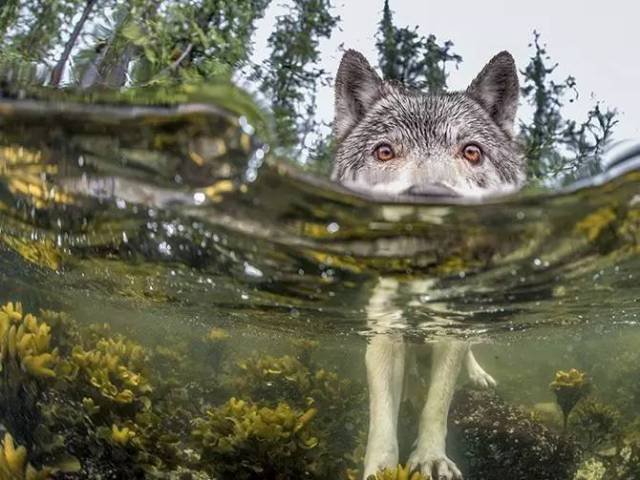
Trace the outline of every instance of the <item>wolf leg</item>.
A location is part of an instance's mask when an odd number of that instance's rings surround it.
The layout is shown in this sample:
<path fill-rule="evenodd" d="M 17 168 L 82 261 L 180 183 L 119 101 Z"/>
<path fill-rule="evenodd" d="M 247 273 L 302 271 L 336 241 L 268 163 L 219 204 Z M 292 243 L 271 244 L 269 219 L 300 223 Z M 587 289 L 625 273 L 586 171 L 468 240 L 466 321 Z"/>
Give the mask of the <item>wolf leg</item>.
<path fill-rule="evenodd" d="M 424 475 L 437 480 L 460 480 L 462 476 L 458 468 L 446 455 L 446 442 L 448 413 L 457 378 L 469 348 L 467 343 L 452 340 L 433 344 L 433 351 L 431 381 L 426 403 L 420 418 L 419 431 L 415 449 L 409 459 L 409 463 L 412 468 L 420 471 Z"/>
<path fill-rule="evenodd" d="M 365 479 L 370 475 L 375 475 L 378 470 L 388 467 L 395 468 L 398 463 L 398 449 L 397 428 L 399 408 L 401 402 L 405 363 L 405 346 L 402 335 L 388 331 L 393 325 L 403 321 L 401 311 L 394 306 L 393 301 L 398 291 L 398 284 L 396 280 L 381 278 L 373 291 L 367 309 L 368 323 L 374 334 L 367 346 L 365 358 L 369 391 L 369 431 L 365 457 L 364 474 Z"/>
<path fill-rule="evenodd" d="M 473 385 L 480 388 L 496 387 L 497 383 L 493 377 L 489 374 L 480 366 L 470 348 L 465 358 L 465 365 L 468 376 Z"/>

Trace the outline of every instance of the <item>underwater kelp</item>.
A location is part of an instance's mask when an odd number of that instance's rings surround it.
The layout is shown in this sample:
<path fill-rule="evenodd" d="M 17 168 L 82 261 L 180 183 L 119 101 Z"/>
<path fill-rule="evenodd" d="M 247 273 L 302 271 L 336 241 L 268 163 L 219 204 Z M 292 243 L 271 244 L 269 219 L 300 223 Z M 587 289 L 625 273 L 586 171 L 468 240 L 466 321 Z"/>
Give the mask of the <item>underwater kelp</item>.
<path fill-rule="evenodd" d="M 324 459 L 320 469 L 315 468 L 317 478 L 335 478 L 354 466 L 359 460 L 345 454 L 355 450 L 361 440 L 358 434 L 366 427 L 366 391 L 363 385 L 340 377 L 337 373 L 317 366 L 313 360 L 312 352 L 316 346 L 312 343 L 297 341 L 293 347 L 297 350 L 297 356 L 287 355 L 276 357 L 267 355 L 261 356 L 254 356 L 238 361 L 237 365 L 238 371 L 232 380 L 235 394 L 244 399 L 258 399 L 264 404 L 274 408 L 284 399 L 290 406 L 300 412 L 311 410 L 315 412 L 312 424 L 314 435 L 318 440 L 318 446 L 306 454 L 311 458 L 316 457 Z"/>
<path fill-rule="evenodd" d="M 52 473 L 50 469 L 46 468 L 39 470 L 35 469 L 27 460 L 27 451 L 24 446 L 19 446 L 15 445 L 13 438 L 9 433 L 5 433 L 2 443 L 0 445 L 0 479 L 5 480 L 46 480 L 50 478 Z"/>
<path fill-rule="evenodd" d="M 578 404 L 571 414 L 570 423 L 570 429 L 572 434 L 577 438 L 587 451 L 594 451 L 615 445 L 622 431 L 622 415 L 615 407 L 599 401 L 593 398 L 587 398 Z"/>
<path fill-rule="evenodd" d="M 328 464 L 322 457 L 324 448 L 319 448 L 319 442 L 313 431 L 313 419 L 317 412 L 314 408 L 305 412 L 295 410 L 282 401 L 275 408 L 261 407 L 253 403 L 232 398 L 220 407 L 208 410 L 206 418 L 197 420 L 192 436 L 202 444 L 201 460 L 216 474 L 224 478 L 235 478 L 243 480 L 269 478 L 282 480 L 302 477 L 310 475 L 314 478 L 332 478 L 322 476 Z"/>
<path fill-rule="evenodd" d="M 0 392 L 2 399 L 0 403 L 0 415 L 3 424 L 18 436 L 19 440 L 30 443 L 34 432 L 40 421 L 40 410 L 38 406 L 42 399 L 46 387 L 51 384 L 56 375 L 59 359 L 58 350 L 51 345 L 52 329 L 47 323 L 40 321 L 32 314 L 24 314 L 22 304 L 9 302 L 0 309 Z"/>
<path fill-rule="evenodd" d="M 586 377 L 585 373 L 573 368 L 567 371 L 557 370 L 554 380 L 550 383 L 550 389 L 554 392 L 557 401 L 562 410 L 563 416 L 563 422 L 564 430 L 566 430 L 569 416 L 579 400 L 583 398 L 590 390 L 590 385 Z"/>
<path fill-rule="evenodd" d="M 149 346 L 104 324 L 88 324 L 48 309 L 32 314 L 19 303 L 8 303 L 0 309 L 1 387 L 0 434 L 5 435 L 0 466 L 19 479 L 151 478 L 318 479 L 359 479 L 366 440 L 366 387 L 361 383 L 343 377 L 320 361 L 319 343 L 300 338 L 278 347 L 281 355 L 236 353 L 229 348 L 233 334 L 216 326 L 204 332 L 189 329 L 178 340 L 162 337 Z M 450 414 L 454 458 L 469 480 L 536 479 L 602 479 L 626 480 L 640 477 L 640 421 L 632 409 L 624 414 L 592 392 L 591 382 L 583 371 L 559 371 L 551 387 L 560 402 L 564 402 L 570 413 L 566 434 L 556 425 L 548 428 L 530 414 L 505 402 L 496 393 L 468 390 L 457 392 Z M 402 466 L 379 472 L 375 480 L 425 480 L 418 474 Z M 623 395 L 625 407 L 636 399 L 631 390 Z M 418 414 L 403 407 L 409 422 Z"/>
<path fill-rule="evenodd" d="M 369 476 L 367 480 L 430 480 L 429 478 L 425 478 L 420 472 L 411 472 L 410 467 L 406 466 L 398 465 L 395 469 L 391 469 L 387 468 L 379 472 L 374 476 L 373 475 Z"/>
<path fill-rule="evenodd" d="M 312 364 L 313 343 L 299 341 L 291 350 L 301 358 L 258 356 L 243 360 L 227 359 L 228 332 L 213 327 L 207 335 L 148 348 L 104 325 L 82 324 L 63 313 L 43 309 L 37 316 L 24 312 L 21 304 L 8 303 L 0 312 L 3 403 L 0 409 L 0 425 L 11 427 L 40 464 L 54 465 L 64 478 L 163 478 L 170 471 L 199 476 L 216 475 L 223 478 L 232 473 L 240 478 L 266 478 L 259 472 L 274 472 L 270 478 L 341 478 L 355 461 L 344 453 L 354 451 L 364 420 L 363 415 L 364 388 Z M 246 383 L 238 382 L 236 369 L 244 370 Z M 243 398 L 229 397 L 232 390 Z"/>
<path fill-rule="evenodd" d="M 455 393 L 450 412 L 452 440 L 463 450 L 454 459 L 461 457 L 458 464 L 465 474 L 465 480 L 502 480 L 510 478 L 519 479 L 554 480 L 569 479 L 573 477 L 579 458 L 579 449 L 571 439 L 554 432 L 532 418 L 526 413 L 506 403 L 497 393 L 490 391 L 466 389 Z"/>

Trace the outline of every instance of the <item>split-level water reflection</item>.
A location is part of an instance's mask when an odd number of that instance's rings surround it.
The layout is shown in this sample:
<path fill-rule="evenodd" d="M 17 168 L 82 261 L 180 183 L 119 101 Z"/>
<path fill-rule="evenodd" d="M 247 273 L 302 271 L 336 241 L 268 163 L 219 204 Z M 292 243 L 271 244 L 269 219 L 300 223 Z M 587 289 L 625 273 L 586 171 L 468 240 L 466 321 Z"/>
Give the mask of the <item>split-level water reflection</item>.
<path fill-rule="evenodd" d="M 0 324 L 2 358 L 0 424 L 4 435 L 0 472 L 14 478 L 194 478 L 358 478 L 361 474 L 368 421 L 365 348 L 374 333 L 403 339 L 409 348 L 445 338 L 469 342 L 479 363 L 499 384 L 493 391 L 468 388 L 462 378 L 451 408 L 448 451 L 467 479 L 542 478 L 636 478 L 640 469 L 638 363 L 640 296 L 640 178 L 631 158 L 608 177 L 562 192 L 527 193 L 478 203 L 366 198 L 300 172 L 273 157 L 254 134 L 260 116 L 245 107 L 228 108 L 238 94 L 221 87 L 173 106 L 134 106 L 111 99 L 86 104 L 81 99 L 3 100 L 0 104 L 0 268 L 2 310 Z M 409 377 L 400 409 L 400 463 L 411 453 L 426 375 Z M 388 303 L 404 322 L 385 314 L 372 323 L 371 301 L 381 281 L 397 285 Z M 576 398 L 564 432 L 562 406 L 568 397 Z M 427 353 L 417 352 L 417 365 L 428 365 Z"/>

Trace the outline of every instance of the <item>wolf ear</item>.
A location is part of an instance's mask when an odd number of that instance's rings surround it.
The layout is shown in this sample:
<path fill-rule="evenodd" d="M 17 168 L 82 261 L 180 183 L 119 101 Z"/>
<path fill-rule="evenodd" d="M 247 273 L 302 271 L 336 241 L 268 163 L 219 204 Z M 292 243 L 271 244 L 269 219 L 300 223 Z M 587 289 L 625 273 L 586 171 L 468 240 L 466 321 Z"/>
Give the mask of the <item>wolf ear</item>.
<path fill-rule="evenodd" d="M 347 50 L 343 56 L 338 71 L 335 84 L 335 109 L 334 132 L 336 139 L 341 140 L 358 121 L 365 115 L 367 111 L 381 95 L 382 81 L 362 54 L 354 50 Z"/>
<path fill-rule="evenodd" d="M 512 136 L 518 103 L 519 91 L 519 84 L 515 62 L 510 53 L 503 51 L 494 56 L 473 81 L 467 90 L 467 94 L 480 103 L 489 113 L 496 123 Z"/>

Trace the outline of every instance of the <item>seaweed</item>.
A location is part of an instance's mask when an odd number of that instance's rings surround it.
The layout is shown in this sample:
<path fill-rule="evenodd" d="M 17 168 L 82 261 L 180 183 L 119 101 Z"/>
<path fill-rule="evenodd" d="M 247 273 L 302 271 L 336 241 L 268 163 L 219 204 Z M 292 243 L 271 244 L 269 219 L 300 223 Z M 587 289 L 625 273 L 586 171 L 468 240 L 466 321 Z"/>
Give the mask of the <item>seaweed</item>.
<path fill-rule="evenodd" d="M 371 474 L 366 480 L 430 480 L 430 477 L 426 477 L 419 472 L 411 472 L 409 466 L 398 465 L 395 469 L 387 468 L 381 471 L 377 472 L 375 476 Z"/>
<path fill-rule="evenodd" d="M 23 446 L 16 446 L 13 438 L 10 433 L 5 433 L 0 449 L 0 478 L 8 480 L 46 480 L 51 478 L 52 470 L 45 467 L 39 470 L 33 467 L 27 460 L 27 449 Z"/>
<path fill-rule="evenodd" d="M 578 405 L 574 410 L 571 416 L 570 426 L 572 432 L 582 444 L 584 449 L 588 451 L 595 451 L 604 447 L 615 445 L 621 433 L 621 424 L 622 416 L 620 412 L 612 406 L 599 401 L 593 398 L 587 398 Z"/>
<path fill-rule="evenodd" d="M 580 400 L 586 396 L 590 389 L 590 385 L 587 380 L 585 373 L 573 368 L 567 371 L 558 370 L 553 381 L 551 382 L 550 387 L 554 393 L 557 401 L 563 412 L 563 430 L 567 431 L 568 419 L 573 409 Z"/>
<path fill-rule="evenodd" d="M 508 478 L 545 480 L 560 480 L 572 478 L 580 459 L 580 450 L 573 440 L 565 435 L 559 435 L 531 418 L 527 413 L 509 405 L 496 392 L 466 389 L 456 393 L 453 400 L 450 415 L 452 442 L 463 450 L 452 456 L 465 475 L 465 480 L 503 480 Z"/>
<path fill-rule="evenodd" d="M 316 478 L 332 478 L 322 476 L 322 470 L 327 467 L 321 460 L 324 452 L 313 429 L 313 419 L 318 412 L 314 409 L 303 411 L 295 409 L 282 401 L 274 409 L 246 401 L 232 398 L 220 407 L 209 409 L 206 417 L 197 420 L 192 434 L 201 446 L 201 456 L 203 463 L 215 474 L 227 478 L 231 476 L 244 480 L 268 478 L 281 479 L 304 477 L 310 473 Z"/>
<path fill-rule="evenodd" d="M 0 427 L 7 432 L 0 451 L 0 478 L 80 480 L 86 478 L 232 478 L 252 480 L 260 478 L 359 479 L 366 440 L 366 390 L 363 384 L 344 377 L 319 359 L 319 343 L 301 337 L 292 342 L 287 354 L 272 356 L 266 352 L 239 359 L 229 348 L 232 334 L 217 327 L 202 332 L 189 330 L 177 341 L 172 339 L 150 346 L 105 325 L 85 324 L 60 311 L 40 310 L 36 315 L 24 311 L 21 303 L 8 303 L 0 309 Z M 468 480 L 513 478 L 568 479 L 594 479 L 604 470 L 605 478 L 620 479 L 640 478 L 640 419 L 620 413 L 614 404 L 588 396 L 591 383 L 581 371 L 558 372 L 551 386 L 571 430 L 562 436 L 537 421 L 538 415 L 517 410 L 494 393 L 463 390 L 457 393 L 451 409 L 452 453 Z M 373 480 L 427 480 L 401 465 L 378 473 Z M 626 385 L 625 395 L 617 395 L 627 406 L 637 401 L 632 385 Z"/>

